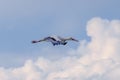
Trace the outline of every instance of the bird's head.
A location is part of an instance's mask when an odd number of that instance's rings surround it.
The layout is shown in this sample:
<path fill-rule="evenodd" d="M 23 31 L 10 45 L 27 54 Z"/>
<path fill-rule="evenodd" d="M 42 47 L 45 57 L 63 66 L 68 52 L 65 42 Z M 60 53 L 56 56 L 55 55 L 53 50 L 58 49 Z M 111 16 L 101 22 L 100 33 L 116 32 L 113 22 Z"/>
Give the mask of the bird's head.
<path fill-rule="evenodd" d="M 79 41 L 71 37 L 70 36 L 70 40 L 72 40 L 78 42 L 79 42 Z"/>

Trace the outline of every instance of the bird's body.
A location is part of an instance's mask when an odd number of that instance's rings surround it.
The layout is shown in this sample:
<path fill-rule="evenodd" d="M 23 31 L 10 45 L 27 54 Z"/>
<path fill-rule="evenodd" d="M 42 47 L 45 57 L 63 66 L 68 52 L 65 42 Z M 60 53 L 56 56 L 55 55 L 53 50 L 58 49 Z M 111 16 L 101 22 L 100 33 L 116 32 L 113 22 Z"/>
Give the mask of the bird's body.
<path fill-rule="evenodd" d="M 44 41 L 49 42 L 51 42 L 54 46 L 57 45 L 66 45 L 67 44 L 67 40 L 68 42 L 69 40 L 78 42 L 79 41 L 71 37 L 67 38 L 63 38 L 59 36 L 48 36 L 50 37 L 46 37 L 40 40 L 36 41 L 37 40 L 32 41 L 32 43 L 36 43 Z"/>

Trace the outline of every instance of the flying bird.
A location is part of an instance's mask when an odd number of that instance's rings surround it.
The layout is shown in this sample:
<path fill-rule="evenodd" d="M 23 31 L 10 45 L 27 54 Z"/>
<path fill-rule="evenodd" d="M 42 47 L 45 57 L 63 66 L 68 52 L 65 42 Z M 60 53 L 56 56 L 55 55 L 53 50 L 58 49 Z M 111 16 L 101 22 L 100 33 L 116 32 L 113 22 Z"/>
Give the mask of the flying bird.
<path fill-rule="evenodd" d="M 49 36 L 47 37 L 46 37 L 40 40 L 33 40 L 32 43 L 36 43 L 46 41 L 46 42 L 50 42 L 54 45 L 52 46 L 59 45 L 66 45 L 68 41 L 72 41 L 79 42 L 79 41 L 71 37 L 67 38 L 65 38 L 58 36 Z"/>

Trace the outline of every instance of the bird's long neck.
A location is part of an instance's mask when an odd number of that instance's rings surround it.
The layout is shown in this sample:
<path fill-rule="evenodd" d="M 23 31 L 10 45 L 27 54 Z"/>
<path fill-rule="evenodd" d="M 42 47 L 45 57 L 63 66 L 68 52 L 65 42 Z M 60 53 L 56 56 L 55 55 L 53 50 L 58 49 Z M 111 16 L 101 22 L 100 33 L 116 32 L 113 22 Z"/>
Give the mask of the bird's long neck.
<path fill-rule="evenodd" d="M 69 36 L 68 38 L 64 38 L 63 40 L 71 40 L 71 38 Z"/>

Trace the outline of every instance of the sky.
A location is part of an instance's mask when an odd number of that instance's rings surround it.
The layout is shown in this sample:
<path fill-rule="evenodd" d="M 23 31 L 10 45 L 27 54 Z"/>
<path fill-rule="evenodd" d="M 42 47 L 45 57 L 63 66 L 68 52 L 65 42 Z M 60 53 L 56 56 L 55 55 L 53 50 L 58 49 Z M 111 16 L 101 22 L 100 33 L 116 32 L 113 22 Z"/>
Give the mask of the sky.
<path fill-rule="evenodd" d="M 120 52 L 120 16 L 120 12 L 119 8 L 120 0 L 0 0 L 0 45 L 0 80 L 120 80 L 120 58 L 119 60 Z M 38 44 L 31 44 L 31 40 L 38 40 L 51 35 L 58 35 L 64 37 L 73 37 L 79 40 L 80 43 L 70 42 L 65 46 L 59 45 L 61 46 L 52 46 L 52 44 L 43 42 Z"/>

